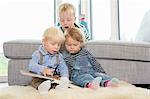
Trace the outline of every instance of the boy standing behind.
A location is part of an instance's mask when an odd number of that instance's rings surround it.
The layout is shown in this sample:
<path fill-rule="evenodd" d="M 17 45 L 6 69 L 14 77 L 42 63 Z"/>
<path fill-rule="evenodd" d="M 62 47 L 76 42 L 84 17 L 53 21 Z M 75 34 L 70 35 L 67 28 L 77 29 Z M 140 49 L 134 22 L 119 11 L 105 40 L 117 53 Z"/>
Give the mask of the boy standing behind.
<path fill-rule="evenodd" d="M 67 29 L 72 27 L 76 27 L 79 28 L 84 31 L 84 34 L 87 41 L 90 40 L 90 37 L 88 32 L 85 26 L 84 26 L 80 24 L 79 25 L 75 23 L 76 18 L 75 13 L 75 9 L 73 5 L 68 3 L 65 3 L 60 5 L 58 10 L 59 20 L 60 24 L 59 25 L 60 28 L 63 32 Z"/>

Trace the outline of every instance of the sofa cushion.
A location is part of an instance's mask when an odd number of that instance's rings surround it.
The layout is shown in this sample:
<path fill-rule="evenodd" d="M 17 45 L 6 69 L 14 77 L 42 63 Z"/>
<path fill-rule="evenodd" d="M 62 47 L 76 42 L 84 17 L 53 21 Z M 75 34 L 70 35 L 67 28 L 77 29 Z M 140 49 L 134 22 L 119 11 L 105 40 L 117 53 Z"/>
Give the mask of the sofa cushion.
<path fill-rule="evenodd" d="M 108 41 L 90 41 L 86 43 L 86 47 L 96 58 L 107 59 L 124 60 L 128 60 L 149 62 L 150 60 L 150 43 L 140 42 L 136 42 L 118 41 L 112 41 L 106 40 Z M 23 59 L 27 59 L 31 58 L 32 53 L 36 50 L 38 49 L 39 45 L 41 45 L 41 41 L 39 40 L 16 40 L 12 41 L 4 42 L 4 55 L 8 58 L 16 59 L 19 58 Z"/>
<path fill-rule="evenodd" d="M 94 54 L 94 56 L 98 58 L 105 59 L 105 58 L 108 59 L 122 60 L 126 60 L 141 61 L 145 61 L 143 62 L 147 61 L 150 62 L 150 43 L 142 42 L 136 42 L 114 41 L 91 41 L 86 44 L 87 49 L 93 54 Z"/>
<path fill-rule="evenodd" d="M 150 70 L 149 65 L 150 67 L 150 62 L 145 62 L 133 61 L 119 60 L 115 60 L 101 59 L 97 59 L 98 61 L 106 72 L 106 73 L 112 77 L 115 77 L 133 84 L 150 84 L 150 80 L 149 80 L 150 78 L 149 73 L 150 75 Z"/>
<path fill-rule="evenodd" d="M 4 42 L 3 46 L 4 54 L 7 58 L 15 59 L 19 59 L 17 58 L 22 59 L 27 59 L 31 58 L 32 53 L 36 50 L 38 49 L 39 45 L 41 45 L 41 41 L 39 40 L 14 40 L 10 41 Z"/>

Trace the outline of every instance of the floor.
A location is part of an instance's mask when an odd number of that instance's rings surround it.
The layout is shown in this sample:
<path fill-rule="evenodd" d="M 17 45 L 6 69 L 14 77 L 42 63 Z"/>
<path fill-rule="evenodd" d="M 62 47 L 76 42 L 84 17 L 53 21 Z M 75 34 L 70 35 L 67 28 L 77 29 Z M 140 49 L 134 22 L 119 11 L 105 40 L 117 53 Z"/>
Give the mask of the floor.
<path fill-rule="evenodd" d="M 8 83 L 0 83 L 0 89 L 8 86 Z"/>
<path fill-rule="evenodd" d="M 147 85 L 145 85 L 137 84 L 134 86 L 145 88 L 150 89 L 150 85 L 145 84 Z M 8 86 L 8 83 L 1 83 L 0 81 L 0 89 Z"/>

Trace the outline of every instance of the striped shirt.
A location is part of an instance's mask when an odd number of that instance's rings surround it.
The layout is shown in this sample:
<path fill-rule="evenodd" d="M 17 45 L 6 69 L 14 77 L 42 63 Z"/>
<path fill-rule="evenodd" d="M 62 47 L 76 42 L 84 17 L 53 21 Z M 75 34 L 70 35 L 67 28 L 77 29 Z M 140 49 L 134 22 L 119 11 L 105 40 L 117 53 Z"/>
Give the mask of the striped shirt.
<path fill-rule="evenodd" d="M 78 24 L 74 23 L 74 26 L 81 29 L 82 30 L 83 30 L 85 37 L 85 39 L 88 40 L 86 41 L 91 40 L 90 34 L 89 33 L 85 26 L 81 24 L 77 25 Z M 61 25 L 59 23 L 58 26 L 64 33 L 64 31 Z"/>
<path fill-rule="evenodd" d="M 76 75 L 77 77 L 77 75 L 81 75 L 87 73 L 91 73 L 89 74 L 97 72 L 101 73 L 105 73 L 104 69 L 101 67 L 100 63 L 98 63 L 96 59 L 89 51 L 84 48 L 81 48 L 81 49 L 78 53 L 74 54 L 70 54 L 68 53 L 64 54 L 64 58 L 66 62 L 67 66 L 68 65 L 70 72 L 70 76 L 73 77 Z"/>

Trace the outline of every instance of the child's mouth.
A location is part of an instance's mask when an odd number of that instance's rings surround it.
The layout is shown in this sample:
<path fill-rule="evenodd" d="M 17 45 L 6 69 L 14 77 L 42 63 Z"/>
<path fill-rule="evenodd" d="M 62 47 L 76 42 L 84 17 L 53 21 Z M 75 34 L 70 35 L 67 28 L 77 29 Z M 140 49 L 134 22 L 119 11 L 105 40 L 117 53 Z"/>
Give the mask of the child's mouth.
<path fill-rule="evenodd" d="M 67 26 L 63 28 L 67 29 L 70 27 Z"/>

